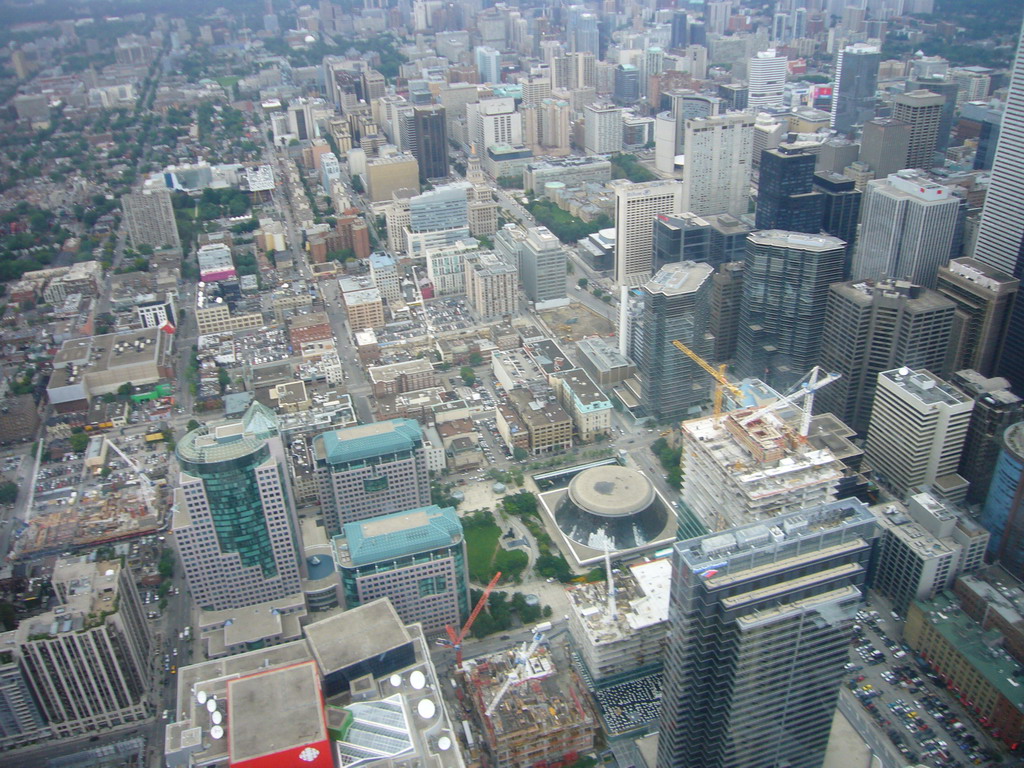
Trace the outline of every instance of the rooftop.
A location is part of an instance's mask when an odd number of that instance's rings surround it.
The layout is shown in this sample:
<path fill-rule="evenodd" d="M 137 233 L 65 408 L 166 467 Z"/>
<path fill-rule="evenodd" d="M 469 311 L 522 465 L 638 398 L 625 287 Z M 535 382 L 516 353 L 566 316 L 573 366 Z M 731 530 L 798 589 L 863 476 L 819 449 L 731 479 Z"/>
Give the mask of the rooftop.
<path fill-rule="evenodd" d="M 241 420 L 223 420 L 200 427 L 186 434 L 177 444 L 176 452 L 179 460 L 197 464 L 215 463 L 239 458 L 259 450 L 270 436 L 277 434 L 278 426 L 277 418 L 273 411 L 257 402 L 252 402 L 246 410 Z"/>
<path fill-rule="evenodd" d="M 710 279 L 715 271 L 710 265 L 687 261 L 677 263 L 665 264 L 644 286 L 644 290 L 651 294 L 662 294 L 668 296 L 687 294 L 696 292 L 704 282 Z"/>
<path fill-rule="evenodd" d="M 616 615 L 610 620 L 608 613 L 608 590 L 606 581 L 582 584 L 566 591 L 572 609 L 578 614 L 581 624 L 594 645 L 622 640 L 647 627 L 664 622 L 668 619 L 671 578 L 671 560 L 666 557 L 649 562 L 639 563 L 618 574 L 614 574 Z"/>
<path fill-rule="evenodd" d="M 914 371 L 908 368 L 901 368 L 879 373 L 879 379 L 888 381 L 915 399 L 926 405 L 942 404 L 947 406 L 972 405 L 971 399 L 955 388 L 925 369 Z"/>
<path fill-rule="evenodd" d="M 754 244 L 787 248 L 796 248 L 813 251 L 825 251 L 845 248 L 845 242 L 838 238 L 826 235 L 818 235 L 777 230 L 764 230 L 752 232 L 748 235 L 748 240 Z"/>
<path fill-rule="evenodd" d="M 392 454 L 415 450 L 422 442 L 422 430 L 417 422 L 411 419 L 399 418 L 386 421 L 355 426 L 327 432 L 313 438 L 313 451 L 317 460 L 323 460 L 333 465 L 350 463 Z"/>
<path fill-rule="evenodd" d="M 403 624 L 389 599 L 381 598 L 305 626 L 308 645 L 323 674 L 345 669 L 371 656 L 411 642 L 412 636 Z M 373 632 L 366 632 L 369 627 L 373 627 Z"/>
<path fill-rule="evenodd" d="M 463 532 L 462 525 L 453 508 L 431 506 L 375 517 L 365 521 L 350 523 L 343 526 L 343 533 L 334 539 L 336 556 L 341 567 L 359 566 L 454 545 L 461 541 Z"/>

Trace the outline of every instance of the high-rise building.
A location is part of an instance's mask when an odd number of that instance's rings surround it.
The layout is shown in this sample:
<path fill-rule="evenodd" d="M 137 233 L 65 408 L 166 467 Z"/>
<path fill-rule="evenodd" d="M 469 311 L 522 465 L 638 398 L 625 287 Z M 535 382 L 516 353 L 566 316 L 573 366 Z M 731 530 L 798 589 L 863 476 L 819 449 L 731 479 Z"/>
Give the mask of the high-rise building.
<path fill-rule="evenodd" d="M 943 154 L 949 145 L 956 112 L 959 84 L 954 81 L 939 77 L 919 77 L 907 80 L 905 91 L 925 90 L 941 95 L 944 100 L 937 133 L 936 152 Z"/>
<path fill-rule="evenodd" d="M 205 611 L 236 609 L 294 595 L 301 591 L 294 502 L 276 415 L 268 407 L 253 402 L 241 420 L 228 420 L 193 429 L 176 446 L 176 457 L 181 470 L 175 494 L 176 510 L 171 526 L 194 603 Z"/>
<path fill-rule="evenodd" d="M 970 484 L 967 500 L 972 503 L 984 502 L 999 455 L 1003 432 L 1011 425 L 1024 420 L 1024 401 L 1009 390 L 1009 382 L 1003 378 L 987 378 L 976 371 L 968 369 L 956 371 L 949 380 L 975 401 L 958 471 Z"/>
<path fill-rule="evenodd" d="M 473 186 L 467 182 L 458 182 L 431 189 L 409 199 L 410 222 L 406 235 L 407 249 L 410 254 L 418 256 L 429 250 L 447 247 L 469 237 L 469 195 Z"/>
<path fill-rule="evenodd" d="M 181 245 L 175 219 L 170 190 L 154 184 L 145 184 L 142 189 L 123 196 L 121 201 L 130 240 L 133 248 L 137 249 L 145 244 L 157 249 L 166 246 L 177 248 Z"/>
<path fill-rule="evenodd" d="M 719 265 L 713 277 L 709 317 L 709 332 L 714 336 L 714 348 L 712 359 L 719 362 L 730 362 L 735 358 L 743 291 L 743 261 L 732 261 Z"/>
<path fill-rule="evenodd" d="M 501 52 L 497 49 L 486 46 L 478 46 L 475 50 L 475 60 L 480 82 L 482 83 L 497 84 L 502 82 L 501 73 Z"/>
<path fill-rule="evenodd" d="M 518 271 L 515 265 L 509 263 L 490 251 L 479 251 L 465 255 L 465 292 L 470 309 L 476 318 L 483 321 L 513 317 L 519 310 L 518 291 Z"/>
<path fill-rule="evenodd" d="M 430 501 L 429 475 L 421 427 L 415 421 L 408 419 L 394 419 L 322 433 L 312 439 L 311 448 L 316 468 L 321 506 L 328 531 L 337 534 L 343 524 L 428 505 Z"/>
<path fill-rule="evenodd" d="M 613 99 L 618 105 L 627 106 L 636 103 L 640 97 L 640 72 L 636 66 L 625 64 L 620 64 L 615 67 L 614 76 Z"/>
<path fill-rule="evenodd" d="M 979 66 L 958 67 L 949 71 L 950 76 L 959 87 L 957 100 L 959 104 L 975 101 L 984 100 L 989 94 L 991 86 L 991 77 L 993 70 Z"/>
<path fill-rule="evenodd" d="M 815 173 L 813 182 L 815 190 L 822 194 L 824 200 L 821 231 L 845 241 L 846 259 L 844 270 L 844 278 L 849 277 L 852 261 L 852 257 L 856 247 L 857 229 L 861 211 L 862 193 L 856 189 L 854 181 L 840 174 L 826 171 Z"/>
<path fill-rule="evenodd" d="M 453 508 L 434 505 L 380 516 L 369 520 L 347 523 L 332 542 L 347 609 L 384 597 L 389 598 L 402 622 L 406 624 L 421 623 L 426 634 L 439 634 L 448 625 L 459 627 L 469 617 L 469 586 L 466 547 L 462 523 Z"/>
<path fill-rule="evenodd" d="M 877 282 L 847 282 L 830 285 L 828 301 L 821 331 L 820 365 L 827 370 L 841 373 L 841 378 L 820 390 L 815 401 L 815 412 L 833 414 L 862 435 L 867 429 L 879 373 L 901 366 L 942 371 L 954 316 L 954 304 L 932 291 L 910 283 L 888 280 Z"/>
<path fill-rule="evenodd" d="M 730 18 L 732 14 L 732 4 L 731 0 L 711 0 L 713 1 L 704 3 L 704 16 L 706 31 L 707 34 L 721 35 L 725 33 Z"/>
<path fill-rule="evenodd" d="M 1019 288 L 1019 280 L 975 259 L 953 259 L 938 270 L 937 291 L 956 304 L 956 313 L 945 371 L 972 369 L 988 377 L 994 373 L 1008 318 Z"/>
<path fill-rule="evenodd" d="M 587 11 L 580 5 L 581 11 L 572 13 L 570 17 L 569 36 L 570 52 L 593 54 L 596 60 L 600 58 L 600 37 L 599 33 L 600 19 L 598 15 Z"/>
<path fill-rule="evenodd" d="M 880 48 L 876 45 L 858 43 L 840 48 L 836 58 L 835 77 L 830 126 L 841 134 L 849 134 L 856 125 L 863 125 L 874 117 L 879 64 L 881 60 Z"/>
<path fill-rule="evenodd" d="M 419 189 L 419 172 L 417 159 L 410 153 L 400 153 L 387 156 L 374 158 L 367 161 L 365 175 L 366 179 L 367 197 L 373 202 L 387 202 L 392 200 L 395 192 L 401 189 Z"/>
<path fill-rule="evenodd" d="M 749 84 L 748 106 L 753 109 L 774 108 L 782 108 L 784 88 L 788 71 L 788 59 L 783 55 L 777 55 L 775 48 L 756 53 L 749 61 L 747 77 Z"/>
<path fill-rule="evenodd" d="M 608 104 L 595 103 L 588 105 L 584 108 L 584 148 L 587 155 L 616 153 L 622 150 L 622 112 L 621 108 Z"/>
<path fill-rule="evenodd" d="M 10 653 L 0 660 L 0 749 L 6 750 L 51 738 L 51 732 L 33 695 L 24 670 Z M 0 634 L 0 642 L 6 642 L 8 638 Z"/>
<path fill-rule="evenodd" d="M 931 288 L 935 288 L 939 267 L 947 263 L 959 248 L 963 199 L 954 195 L 954 188 L 939 184 L 913 170 L 903 170 L 884 179 L 869 181 L 863 204 L 860 233 L 852 264 L 852 278 L 857 279 L 879 279 L 886 276 L 904 279 Z"/>
<path fill-rule="evenodd" d="M 530 301 L 541 303 L 565 298 L 567 292 L 565 279 L 567 260 L 566 252 L 559 239 L 544 226 L 528 228 L 519 252 L 519 273 L 525 294 Z"/>
<path fill-rule="evenodd" d="M 641 379 L 642 402 L 649 415 L 659 419 L 679 418 L 708 400 L 709 388 L 706 375 L 695 362 L 678 350 L 671 342 L 679 340 L 702 357 L 709 358 L 713 350 L 713 340 L 708 330 L 713 269 L 710 265 L 691 262 L 664 265 L 641 289 L 642 310 L 636 350 L 636 360 Z"/>
<path fill-rule="evenodd" d="M 414 107 L 414 130 L 416 137 L 416 144 L 413 154 L 418 162 L 421 183 L 431 179 L 447 178 L 449 172 L 446 112 L 444 106 L 430 105 Z"/>
<path fill-rule="evenodd" d="M 988 490 L 980 521 L 991 534 L 990 553 L 1014 576 L 1019 579 L 1024 578 L 1024 423 L 1017 423 L 1004 430 L 1001 441 L 1001 449 Z"/>
<path fill-rule="evenodd" d="M 1013 127 L 1024 125 L 1024 36 L 1017 50 L 988 190 L 981 217 L 974 253 L 975 259 L 1019 279 L 1024 276 L 1024 217 L 1020 214 L 1024 207 L 1024 135 Z M 1014 390 L 1019 394 L 1024 393 L 1024 302 L 1017 300 L 1011 315 L 997 366 L 997 373 L 1009 379 Z"/>
<path fill-rule="evenodd" d="M 469 141 L 475 148 L 478 155 L 483 156 L 489 147 L 499 144 L 505 144 L 513 146 L 522 144 L 523 137 L 521 116 L 516 110 L 515 98 L 507 97 L 485 99 L 466 105 L 467 124 L 466 128 Z"/>
<path fill-rule="evenodd" d="M 817 234 L 822 230 L 824 195 L 815 189 L 814 180 L 816 158 L 814 154 L 788 145 L 781 145 L 777 148 L 763 151 L 761 157 L 755 225 L 758 230 L 774 229 Z"/>
<path fill-rule="evenodd" d="M 375 69 L 370 68 L 364 70 L 360 75 L 361 99 L 368 104 L 386 94 L 386 79 L 384 75 Z"/>
<path fill-rule="evenodd" d="M 882 179 L 905 168 L 910 144 L 911 127 L 909 123 L 892 118 L 875 118 L 864 123 L 862 133 L 859 160 L 870 166 L 875 178 Z"/>
<path fill-rule="evenodd" d="M 675 181 L 653 181 L 640 183 L 623 182 L 615 185 L 616 204 L 615 211 L 615 234 L 616 240 L 615 263 L 615 278 L 618 285 L 642 284 L 651 276 L 653 265 L 653 229 L 655 216 L 662 214 L 676 214 L 681 213 L 682 185 Z"/>
<path fill-rule="evenodd" d="M 873 515 L 856 499 L 818 505 L 762 523 L 755 523 L 674 544 L 669 618 L 671 639 L 667 646 L 657 765 L 681 768 L 776 768 L 818 768 L 824 759 L 855 616 L 864 588 L 876 527 Z"/>
<path fill-rule="evenodd" d="M 728 213 L 733 216 L 739 216 L 747 212 L 751 176 L 751 151 L 753 136 L 754 116 L 747 114 L 730 114 L 685 120 L 684 143 L 686 155 L 683 176 L 682 210 L 701 215 Z"/>
<path fill-rule="evenodd" d="M 904 367 L 880 373 L 870 418 L 865 449 L 865 459 L 875 471 L 875 479 L 890 489 L 900 499 L 928 485 L 947 498 L 959 502 L 966 493 L 966 485 L 956 473 L 969 424 L 973 401 L 957 389 L 925 369 L 915 370 Z"/>
<path fill-rule="evenodd" d="M 893 100 L 892 117 L 910 124 L 910 138 L 907 157 L 904 164 L 904 168 L 927 169 L 933 166 L 945 101 L 943 96 L 929 91 L 917 90 L 898 95 Z"/>
<path fill-rule="evenodd" d="M 767 230 L 748 234 L 744 271 L 744 296 L 738 333 L 736 365 L 742 376 L 758 376 L 774 386 L 787 384 L 800 379 L 817 363 L 821 340 L 821 325 L 828 299 L 829 285 L 842 279 L 845 256 L 844 242 L 830 236 Z"/>

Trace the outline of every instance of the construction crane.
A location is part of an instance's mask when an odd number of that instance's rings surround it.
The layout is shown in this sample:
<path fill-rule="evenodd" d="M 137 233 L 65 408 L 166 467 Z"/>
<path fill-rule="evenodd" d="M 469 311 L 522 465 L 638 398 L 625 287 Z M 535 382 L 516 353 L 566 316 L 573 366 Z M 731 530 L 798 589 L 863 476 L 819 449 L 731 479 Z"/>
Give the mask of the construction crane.
<path fill-rule="evenodd" d="M 108 437 L 103 437 L 106 443 L 133 472 L 139 481 L 143 499 L 149 515 L 155 517 L 156 513 L 154 504 L 155 494 L 155 490 L 152 482 L 149 478 L 135 462 L 131 459 Z"/>
<path fill-rule="evenodd" d="M 841 377 L 841 373 L 831 372 L 826 372 L 819 366 L 815 366 L 798 384 L 795 391 L 764 407 L 757 410 L 740 420 L 740 424 L 744 426 L 761 418 L 766 414 L 774 411 L 803 399 L 803 411 L 799 431 L 800 438 L 807 438 L 813 409 L 814 393 L 819 389 Z"/>
<path fill-rule="evenodd" d="M 501 687 L 492 700 L 485 713 L 488 718 L 492 715 L 500 702 L 511 686 L 527 680 L 529 676 L 525 669 L 528 663 L 545 637 L 544 632 L 535 630 L 532 643 L 517 656 L 515 665 L 505 679 Z"/>
<path fill-rule="evenodd" d="M 450 642 L 456 653 L 456 669 L 462 666 L 462 644 L 476 619 L 487 603 L 488 598 L 501 576 L 501 572 L 497 572 L 485 589 L 482 595 L 461 630 L 457 633 L 451 625 L 447 625 L 446 629 Z"/>
<path fill-rule="evenodd" d="M 721 415 L 722 397 L 722 388 L 727 389 L 739 405 L 743 401 L 743 392 L 726 378 L 725 373 L 727 366 L 722 363 L 717 369 L 707 362 L 703 358 L 680 341 L 673 339 L 672 344 L 694 361 L 717 382 L 714 393 L 714 414 L 716 418 Z"/>

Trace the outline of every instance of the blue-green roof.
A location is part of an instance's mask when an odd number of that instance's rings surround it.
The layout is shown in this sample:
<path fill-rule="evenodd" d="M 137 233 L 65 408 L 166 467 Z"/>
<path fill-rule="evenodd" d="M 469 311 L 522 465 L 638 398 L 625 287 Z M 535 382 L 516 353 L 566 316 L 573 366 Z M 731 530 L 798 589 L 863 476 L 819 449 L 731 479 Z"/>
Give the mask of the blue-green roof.
<path fill-rule="evenodd" d="M 379 456 L 414 450 L 422 441 L 422 432 L 418 423 L 410 419 L 399 418 L 327 432 L 319 436 L 314 440 L 322 440 L 323 450 L 322 455 L 329 464 L 345 464 L 375 458 Z"/>
<path fill-rule="evenodd" d="M 342 534 L 334 539 L 337 550 L 347 546 L 352 566 L 360 566 L 451 546 L 461 540 L 463 531 L 461 522 L 453 508 L 432 505 L 425 507 L 386 515 L 344 525 Z"/>

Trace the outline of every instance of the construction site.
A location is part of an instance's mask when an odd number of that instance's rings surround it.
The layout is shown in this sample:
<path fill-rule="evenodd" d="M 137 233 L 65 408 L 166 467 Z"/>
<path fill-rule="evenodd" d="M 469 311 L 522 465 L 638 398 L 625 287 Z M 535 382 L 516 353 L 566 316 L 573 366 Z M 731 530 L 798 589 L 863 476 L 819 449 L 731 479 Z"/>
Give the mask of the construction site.
<path fill-rule="evenodd" d="M 478 726 L 493 768 L 529 768 L 536 766 L 556 767 L 573 763 L 579 756 L 593 750 L 598 723 L 587 691 L 565 652 L 565 646 L 552 647 L 544 643 L 544 634 L 538 630 L 532 641 L 491 655 L 468 660 L 463 665 L 460 677 L 472 715 Z"/>

